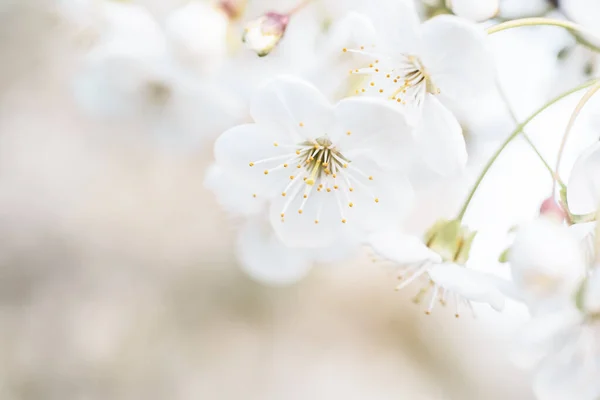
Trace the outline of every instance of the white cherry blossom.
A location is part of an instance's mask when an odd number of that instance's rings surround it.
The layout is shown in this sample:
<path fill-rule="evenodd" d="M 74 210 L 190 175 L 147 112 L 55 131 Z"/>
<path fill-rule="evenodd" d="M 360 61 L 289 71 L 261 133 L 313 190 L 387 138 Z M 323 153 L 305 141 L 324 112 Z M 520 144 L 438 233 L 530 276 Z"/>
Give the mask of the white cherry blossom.
<path fill-rule="evenodd" d="M 587 268 L 581 244 L 576 238 L 572 231 L 552 218 L 541 217 L 519 228 L 509 254 L 509 258 L 514 284 L 528 305 L 533 308 L 553 308 L 558 304 L 562 304 L 562 299 L 573 294 L 586 274 Z"/>
<path fill-rule="evenodd" d="M 413 10 L 405 6 L 401 15 L 390 15 L 373 22 L 369 34 L 365 33 L 364 43 L 357 48 L 345 47 L 344 52 L 362 56 L 362 62 L 355 64 L 350 75 L 362 77 L 364 84 L 355 90 L 355 94 L 379 96 L 394 104 L 402 105 L 409 110 L 416 127 L 416 138 L 421 150 L 421 155 L 432 170 L 442 174 L 454 174 L 465 166 L 467 155 L 461 127 L 451 110 L 459 108 L 464 99 L 478 97 L 493 87 L 494 73 L 492 58 L 486 46 L 486 35 L 482 28 L 473 23 L 455 16 L 438 16 L 419 25 Z"/>
<path fill-rule="evenodd" d="M 413 283 L 418 283 L 420 287 L 415 297 L 415 302 L 427 302 L 426 314 L 430 314 L 437 303 L 444 305 L 450 303 L 454 307 L 456 318 L 461 314 L 461 308 L 466 307 L 472 310 L 472 302 L 489 304 L 492 308 L 498 311 L 503 310 L 505 298 L 496 285 L 494 277 L 466 267 L 464 263 L 468 254 L 464 254 L 460 248 L 449 253 L 445 251 L 438 252 L 429 247 L 420 238 L 395 230 L 376 232 L 370 236 L 367 242 L 378 256 L 397 264 L 402 268 L 399 277 L 401 282 L 396 289 L 402 289 Z M 471 246 L 468 238 L 465 246 Z"/>
<path fill-rule="evenodd" d="M 171 43 L 158 24 L 143 7 L 128 9 L 128 18 L 121 23 L 137 27 L 124 30 L 115 29 L 106 31 L 102 39 L 83 59 L 81 70 L 74 83 L 75 97 L 82 109 L 93 116 L 115 119 L 142 121 L 161 143 L 174 147 L 192 148 L 236 122 L 243 114 L 244 108 L 239 99 L 212 79 L 187 68 L 174 57 Z"/>
<path fill-rule="evenodd" d="M 254 187 L 254 193 L 245 200 L 249 202 L 267 198 L 270 203 L 270 216 L 273 227 L 283 242 L 293 247 L 325 247 L 341 237 L 352 238 L 400 220 L 412 201 L 412 188 L 401 171 L 413 148 L 412 132 L 405 120 L 403 113 L 377 99 L 344 99 L 334 106 L 312 85 L 293 77 L 284 76 L 274 79 L 259 90 L 251 105 L 251 113 L 254 123 L 234 127 L 221 135 L 215 145 L 215 155 L 218 166 L 241 177 Z"/>

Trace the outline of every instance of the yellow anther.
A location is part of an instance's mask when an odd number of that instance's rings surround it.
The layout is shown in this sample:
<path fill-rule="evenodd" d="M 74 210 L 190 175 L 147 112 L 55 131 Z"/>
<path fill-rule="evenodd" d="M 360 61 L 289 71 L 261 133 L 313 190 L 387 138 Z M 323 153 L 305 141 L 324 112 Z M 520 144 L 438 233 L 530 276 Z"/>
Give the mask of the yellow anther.
<path fill-rule="evenodd" d="M 296 150 L 296 154 L 298 155 L 302 152 L 300 150 Z"/>
<path fill-rule="evenodd" d="M 286 193 L 284 192 L 282 192 L 282 196 L 285 197 L 286 195 Z"/>
<path fill-rule="evenodd" d="M 307 194 L 304 194 L 303 197 L 304 198 L 306 199 L 308 197 Z"/>
<path fill-rule="evenodd" d="M 299 214 L 302 214 L 303 212 L 302 208 L 301 210 L 300 208 L 298 211 Z"/>
<path fill-rule="evenodd" d="M 360 46 L 360 49 L 363 50 L 364 50 L 365 47 L 364 46 Z"/>
<path fill-rule="evenodd" d="M 351 202 L 350 201 L 348 205 L 350 206 L 348 207 L 353 207 L 353 203 Z"/>
<path fill-rule="evenodd" d="M 330 188 L 326 188 L 327 193 L 328 192 L 331 192 L 331 189 Z"/>
<path fill-rule="evenodd" d="M 319 223 L 319 220 L 315 220 L 314 223 L 317 224 Z"/>
<path fill-rule="evenodd" d="M 280 216 L 282 218 L 284 218 L 284 213 L 281 213 Z"/>
<path fill-rule="evenodd" d="M 342 50 L 343 52 L 347 52 L 347 48 L 343 48 Z"/>
<path fill-rule="evenodd" d="M 375 60 L 375 63 L 379 63 L 379 60 Z"/>
<path fill-rule="evenodd" d="M 380 201 L 378 200 L 380 199 L 376 198 L 373 200 L 377 203 Z"/>
<path fill-rule="evenodd" d="M 373 180 L 373 176 L 369 176 L 368 180 L 369 178 L 369 180 Z"/>
<path fill-rule="evenodd" d="M 351 192 L 355 191 L 354 190 L 354 188 L 350 187 L 349 190 Z"/>
<path fill-rule="evenodd" d="M 295 177 L 292 175 L 289 176 L 290 180 L 293 180 Z"/>
<path fill-rule="evenodd" d="M 369 67 L 372 68 L 373 68 L 373 64 L 370 64 Z"/>
<path fill-rule="evenodd" d="M 360 90 L 363 92 L 367 91 L 363 88 Z"/>
<path fill-rule="evenodd" d="M 336 189 L 340 188 L 336 185 L 334 185 L 334 189 L 338 190 Z"/>
<path fill-rule="evenodd" d="M 300 127 L 304 127 L 304 123 L 302 122 L 300 122 L 299 125 Z"/>
<path fill-rule="evenodd" d="M 379 70 L 380 69 L 375 69 L 375 73 L 376 71 L 378 74 Z"/>
<path fill-rule="evenodd" d="M 370 86 L 374 87 L 375 85 L 375 83 L 374 82 L 370 82 Z"/>
<path fill-rule="evenodd" d="M 277 144 L 279 143 L 275 142 L 272 144 L 276 147 L 279 145 Z"/>
<path fill-rule="evenodd" d="M 351 135 L 352 132 L 351 131 L 347 131 L 346 133 L 348 136 Z"/>
<path fill-rule="evenodd" d="M 264 173 L 266 175 L 270 172 L 267 170 L 265 170 Z"/>
<path fill-rule="evenodd" d="M 346 219 L 342 219 L 341 222 L 345 224 L 346 223 Z"/>
<path fill-rule="evenodd" d="M 332 177 L 335 178 L 337 177 L 337 174 L 333 174 Z"/>
<path fill-rule="evenodd" d="M 382 93 L 385 91 L 382 89 L 380 89 L 379 92 Z"/>
<path fill-rule="evenodd" d="M 391 76 L 392 75 L 388 74 L 387 73 L 386 78 L 390 78 Z"/>
<path fill-rule="evenodd" d="M 258 196 L 255 194 L 253 194 L 253 197 L 256 198 Z"/>
<path fill-rule="evenodd" d="M 254 164 L 255 163 L 251 162 L 249 164 L 250 167 L 254 166 Z"/>
<path fill-rule="evenodd" d="M 348 168 L 348 164 L 346 162 L 344 165 L 343 163 L 343 168 Z"/>

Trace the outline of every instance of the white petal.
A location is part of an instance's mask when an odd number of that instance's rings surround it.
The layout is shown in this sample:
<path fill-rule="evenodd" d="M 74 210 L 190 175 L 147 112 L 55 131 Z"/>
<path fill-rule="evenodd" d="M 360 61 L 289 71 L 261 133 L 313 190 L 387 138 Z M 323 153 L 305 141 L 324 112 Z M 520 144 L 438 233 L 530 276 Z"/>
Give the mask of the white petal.
<path fill-rule="evenodd" d="M 311 253 L 306 250 L 288 248 L 277 238 L 268 222 L 262 216 L 248 220 L 244 225 L 238 235 L 237 246 L 237 255 L 243 270 L 252 278 L 261 283 L 278 286 L 293 284 L 305 277 L 312 267 L 310 259 L 305 257 Z"/>
<path fill-rule="evenodd" d="M 328 132 L 334 121 L 333 107 L 319 90 L 307 82 L 291 76 L 281 76 L 274 79 L 261 88 L 253 99 L 250 112 L 255 121 L 278 129 L 287 134 L 297 142 L 301 141 L 305 138 L 318 138 Z"/>
<path fill-rule="evenodd" d="M 103 19 L 102 36 L 103 42 L 126 42 L 129 44 L 135 44 L 135 49 L 131 50 L 138 52 L 165 51 L 165 39 L 160 26 L 147 9 L 142 6 L 123 2 L 103 1 Z"/>
<path fill-rule="evenodd" d="M 578 287 L 586 272 L 586 267 L 580 245 L 568 229 L 553 220 L 541 217 L 522 227 L 518 232 L 509 253 L 509 259 L 511 266 L 513 280 L 529 301 L 534 303 L 554 298 L 570 298 Z"/>
<path fill-rule="evenodd" d="M 408 214 L 414 203 L 414 193 L 410 182 L 402 175 L 398 173 L 369 173 L 369 169 L 363 167 L 364 163 L 357 163 L 363 171 L 373 175 L 373 181 L 365 180 L 363 184 L 369 188 L 356 187 L 354 191 L 347 195 L 354 206 L 348 210 L 348 218 L 350 223 L 357 224 L 363 231 L 370 232 L 384 229 L 390 226 L 397 226 Z"/>
<path fill-rule="evenodd" d="M 419 18 L 413 2 L 411 1 L 399 0 L 401 1 L 387 1 L 383 3 L 378 3 L 377 7 L 370 7 L 368 13 L 372 20 L 378 32 L 379 40 L 377 44 L 383 50 L 392 54 L 413 54 L 417 53 L 421 46 L 421 36 L 419 30 Z"/>
<path fill-rule="evenodd" d="M 460 295 L 467 300 L 475 302 L 479 302 L 488 304 L 497 311 L 501 311 L 505 303 L 505 297 L 492 282 L 494 282 L 488 275 L 463 267 L 453 264 L 446 263 L 432 266 L 428 272 L 431 280 L 443 288 Z"/>
<path fill-rule="evenodd" d="M 600 3 L 592 0 L 565 0 L 560 3 L 561 11 L 571 20 L 582 25 L 587 29 L 589 33 L 584 35 L 584 38 L 597 46 L 600 46 L 600 28 L 597 23 L 600 12 Z"/>
<path fill-rule="evenodd" d="M 484 21 L 492 18 L 496 16 L 499 10 L 499 0 L 446 0 L 446 5 L 451 9 L 453 13 L 461 17 L 477 22 Z"/>
<path fill-rule="evenodd" d="M 228 173 L 217 165 L 213 164 L 208 169 L 205 178 L 204 185 L 214 193 L 220 206 L 233 215 L 250 215 L 257 214 L 266 207 L 265 198 L 261 197 L 253 198 L 254 188 L 244 179 L 239 175 Z"/>
<path fill-rule="evenodd" d="M 477 98 L 486 92 L 494 89 L 495 70 L 492 57 L 487 46 L 487 36 L 482 28 L 475 24 L 454 16 L 438 16 L 424 23 L 422 29 L 424 45 L 423 43 L 422 61 L 430 75 L 434 85 L 440 89 L 442 98 L 453 103 L 460 103 L 466 98 Z"/>
<path fill-rule="evenodd" d="M 551 312 L 535 315 L 533 319 L 525 325 L 517 337 L 516 345 L 511 355 L 511 359 L 517 366 L 528 369 L 533 367 L 538 364 L 541 360 L 555 350 L 555 346 L 554 339 L 578 321 L 579 317 L 577 312 L 571 308 L 565 309 L 558 309 Z"/>
<path fill-rule="evenodd" d="M 426 95 L 425 98 L 422 116 L 415 133 L 420 155 L 426 163 L 431 169 L 439 174 L 446 176 L 457 174 L 463 170 L 467 161 L 467 155 L 465 142 L 460 124 L 452 113 L 433 95 Z"/>
<path fill-rule="evenodd" d="M 583 153 L 578 158 L 572 170 L 567 189 L 567 198 L 570 211 L 576 214 L 585 214 L 593 212 L 597 210 L 600 203 L 600 141 L 591 146 Z"/>
<path fill-rule="evenodd" d="M 268 127 L 257 124 L 246 124 L 237 126 L 226 131 L 215 141 L 214 153 L 217 164 L 231 173 L 235 174 L 248 181 L 250 185 L 254 186 L 257 194 L 270 195 L 277 191 L 281 191 L 285 186 L 289 171 L 285 168 L 265 174 L 266 170 L 273 168 L 280 164 L 284 163 L 285 159 L 281 159 L 264 163 L 258 163 L 258 161 L 274 157 L 278 157 L 291 152 L 283 146 L 274 146 L 274 142 L 280 143 L 279 134 Z M 257 163 L 251 167 L 250 163 Z"/>
<path fill-rule="evenodd" d="M 377 37 L 376 28 L 367 16 L 357 12 L 352 11 L 333 24 L 326 38 L 325 49 L 326 52 L 337 56 L 343 48 L 358 48 L 365 45 L 376 43 Z"/>
<path fill-rule="evenodd" d="M 350 228 L 342 222 L 342 218 L 340 214 L 340 209 L 336 201 L 334 193 L 319 192 L 313 190 L 301 213 L 298 212 L 304 199 L 301 193 L 293 199 L 289 196 L 276 196 L 272 202 L 270 209 L 270 217 L 271 223 L 278 237 L 282 242 L 291 247 L 312 248 L 319 248 L 328 247 L 345 235 L 350 235 Z M 281 213 L 285 214 L 283 223 Z"/>
<path fill-rule="evenodd" d="M 179 56 L 188 61 L 194 62 L 196 66 L 201 67 L 206 70 L 211 71 L 218 66 L 227 53 L 227 37 L 229 22 L 224 12 L 208 4 L 198 1 L 192 1 L 170 13 L 165 23 L 166 34 L 172 43 Z"/>
<path fill-rule="evenodd" d="M 586 311 L 593 313 L 600 313 L 600 267 L 596 266 L 592 273 L 589 277 L 586 285 L 584 295 L 584 299 L 583 303 Z"/>
<path fill-rule="evenodd" d="M 331 139 L 340 150 L 342 154 L 352 157 L 353 152 L 359 152 L 361 156 L 367 156 L 386 169 L 395 169 L 409 165 L 414 156 L 414 142 L 413 129 L 409 126 L 402 109 L 395 107 L 380 99 L 370 98 L 351 98 L 340 101 L 335 108 L 335 113 L 337 121 L 336 131 L 331 133 Z"/>
<path fill-rule="evenodd" d="M 402 265 L 406 265 L 418 263 L 425 261 L 430 261 L 436 263 L 441 262 L 441 258 L 438 254 L 431 250 L 418 238 L 412 235 L 402 233 L 397 229 L 390 229 L 383 231 L 377 232 L 370 235 L 366 243 L 379 255 L 391 261 L 397 262 Z"/>

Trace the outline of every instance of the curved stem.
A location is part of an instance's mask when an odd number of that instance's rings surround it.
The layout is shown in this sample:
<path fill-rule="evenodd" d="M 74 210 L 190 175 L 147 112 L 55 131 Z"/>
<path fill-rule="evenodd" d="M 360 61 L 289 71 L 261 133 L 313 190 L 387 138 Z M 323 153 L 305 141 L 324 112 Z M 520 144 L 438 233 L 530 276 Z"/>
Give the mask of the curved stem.
<path fill-rule="evenodd" d="M 487 29 L 487 33 L 490 34 L 496 33 L 505 30 L 519 27 L 530 26 L 538 26 L 542 25 L 551 26 L 556 26 L 561 27 L 573 32 L 584 34 L 599 40 L 596 35 L 580 25 L 576 24 L 572 22 L 547 18 L 536 17 L 532 18 L 526 18 L 509 21 L 498 24 Z"/>
<path fill-rule="evenodd" d="M 288 16 L 294 15 L 295 14 L 301 10 L 306 6 L 312 2 L 314 0 L 303 0 L 295 6 L 289 11 L 285 14 Z"/>
<path fill-rule="evenodd" d="M 544 158 L 531 139 L 526 133 L 525 131 L 521 131 L 522 136 L 536 154 L 550 174 L 553 180 L 557 179 L 561 180 L 555 175 L 554 171 L 549 164 Z M 518 125 L 519 121 L 514 111 L 511 106 L 507 96 L 505 92 L 502 88 L 499 81 L 496 80 L 497 89 L 508 111 L 511 118 L 516 125 Z"/>
<path fill-rule="evenodd" d="M 572 128 L 578 117 L 581 111 L 594 94 L 600 89 L 600 81 L 599 81 L 591 87 L 584 95 L 579 102 L 571 115 L 563 136 L 559 149 L 556 163 L 554 171 L 554 175 L 557 179 L 559 175 L 559 169 L 566 144 L 567 141 Z M 553 193 L 556 188 L 556 178 L 553 187 Z"/>
<path fill-rule="evenodd" d="M 525 126 L 541 113 L 554 104 L 566 97 L 578 91 L 593 85 L 599 82 L 599 80 L 592 80 L 567 91 L 554 98 L 537 110 L 515 128 L 515 129 L 505 140 L 492 156 L 484 167 L 468 195 L 457 217 L 458 220 L 462 220 L 471 201 L 475 193 L 489 170 L 499 156 L 511 141 L 521 133 Z"/>

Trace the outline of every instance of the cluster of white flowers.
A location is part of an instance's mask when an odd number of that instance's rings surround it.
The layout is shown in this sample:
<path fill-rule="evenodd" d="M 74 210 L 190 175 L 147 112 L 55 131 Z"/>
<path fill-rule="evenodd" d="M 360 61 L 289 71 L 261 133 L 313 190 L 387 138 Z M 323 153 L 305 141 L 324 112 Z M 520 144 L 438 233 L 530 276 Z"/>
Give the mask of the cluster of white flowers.
<path fill-rule="evenodd" d="M 541 9 L 561 18 L 528 18 L 500 23 L 490 22 L 503 11 L 498 0 L 439 0 L 417 8 L 412 0 L 370 2 L 298 1 L 285 12 L 263 9 L 254 15 L 245 1 L 190 0 L 161 19 L 134 1 L 84 0 L 58 2 L 62 17 L 76 22 L 73 35 L 85 48 L 73 93 L 83 109 L 96 117 L 144 122 L 159 144 L 191 150 L 215 138 L 214 161 L 206 174 L 205 185 L 213 192 L 222 208 L 239 222 L 236 250 L 241 266 L 253 278 L 268 284 L 284 285 L 299 281 L 315 264 L 347 259 L 366 248 L 400 268 L 398 289 L 419 284 L 415 300 L 425 302 L 428 315 L 437 304 L 449 305 L 456 316 L 482 302 L 501 312 L 508 296 L 528 305 L 533 320 L 522 338 L 525 347 L 518 352 L 520 362 L 536 367 L 535 390 L 540 399 L 599 399 L 600 391 L 600 249 L 594 232 L 600 197 L 600 145 L 596 143 L 579 157 L 567 185 L 552 171 L 556 187 L 537 219 L 520 226 L 513 245 L 507 251 L 513 278 L 509 283 L 471 265 L 470 251 L 476 236 L 462 221 L 473 194 L 498 155 L 532 118 L 576 89 L 551 101 L 517 128 L 486 166 L 461 210 L 448 219 L 441 219 L 423 234 L 409 234 L 403 223 L 415 207 L 414 170 L 426 170 L 433 179 L 418 178 L 423 187 L 464 174 L 468 156 L 461 118 L 466 107 L 496 91 L 496 70 L 487 37 L 497 31 L 527 25 L 553 25 L 565 28 L 590 52 L 597 51 L 594 20 L 589 21 L 588 7 L 598 7 L 595 1 L 560 1 L 558 10 L 548 3 Z M 590 98 L 600 86 L 594 80 L 586 85 Z M 581 240 L 576 239 L 582 225 L 589 229 Z M 588 98 L 573 113 L 572 125 Z"/>

